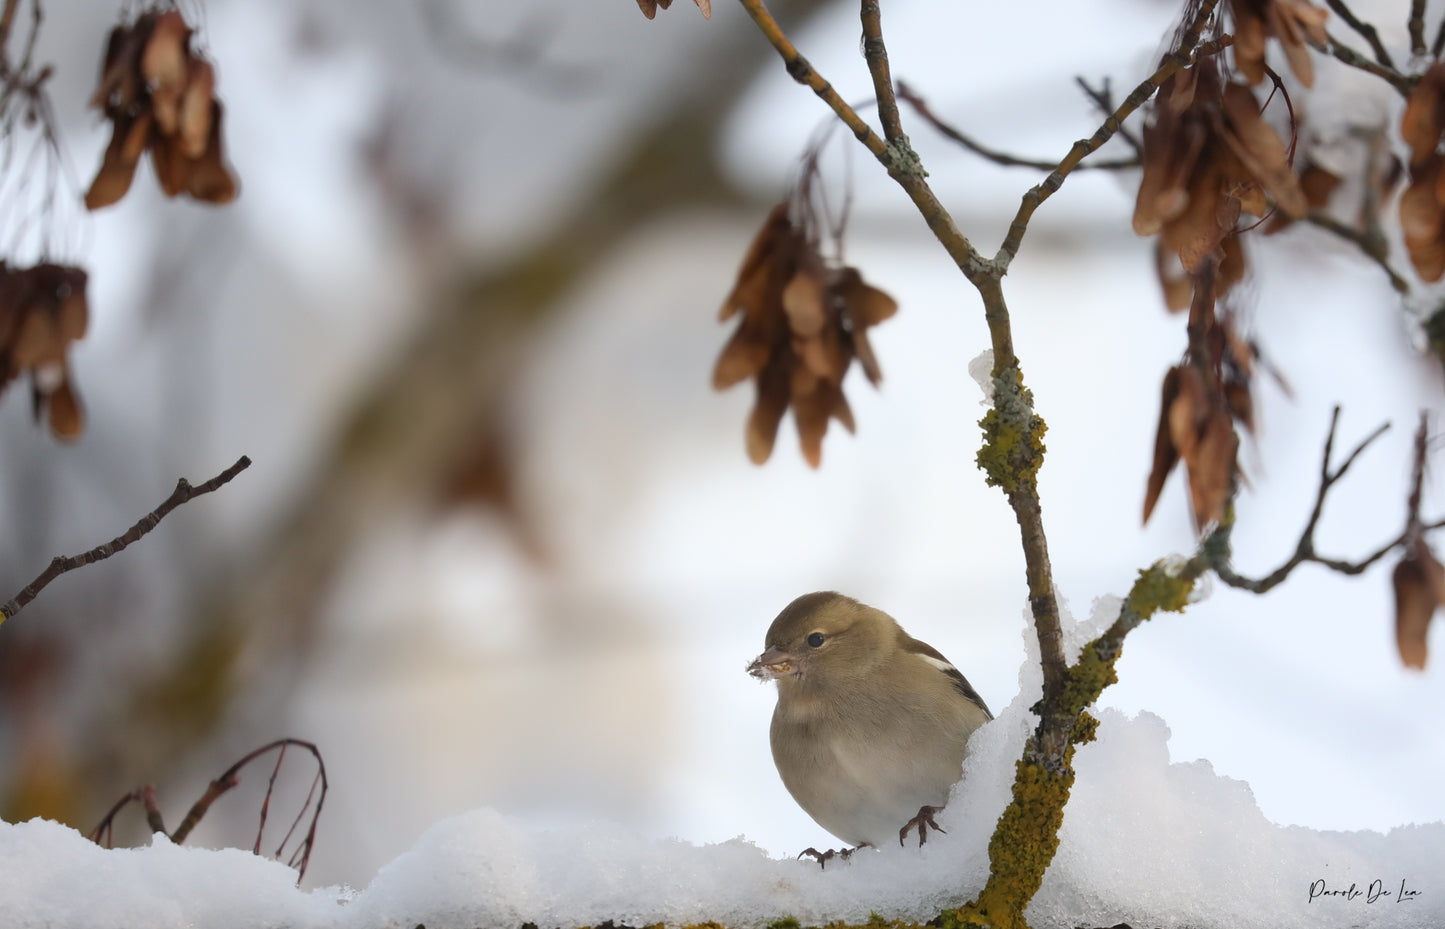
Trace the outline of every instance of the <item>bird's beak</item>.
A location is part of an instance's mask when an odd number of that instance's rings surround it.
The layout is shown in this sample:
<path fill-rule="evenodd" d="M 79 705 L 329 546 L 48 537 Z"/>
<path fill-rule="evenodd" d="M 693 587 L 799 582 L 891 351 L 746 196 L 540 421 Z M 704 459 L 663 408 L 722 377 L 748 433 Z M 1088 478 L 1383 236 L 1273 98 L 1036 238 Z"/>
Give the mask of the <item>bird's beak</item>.
<path fill-rule="evenodd" d="M 762 680 L 774 680 L 797 671 L 797 662 L 790 654 L 777 647 L 770 647 L 754 660 L 747 669 L 749 674 Z"/>

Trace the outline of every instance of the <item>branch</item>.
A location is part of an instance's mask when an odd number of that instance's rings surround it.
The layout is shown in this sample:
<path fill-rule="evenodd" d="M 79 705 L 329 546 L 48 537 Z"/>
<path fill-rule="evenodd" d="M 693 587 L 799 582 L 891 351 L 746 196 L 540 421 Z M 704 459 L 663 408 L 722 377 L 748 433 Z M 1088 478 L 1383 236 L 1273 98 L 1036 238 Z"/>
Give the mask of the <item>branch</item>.
<path fill-rule="evenodd" d="M 1424 35 L 1424 16 L 1426 4 L 1426 0 L 1412 0 L 1408 24 L 1408 29 L 1411 41 L 1412 55 L 1417 58 L 1426 55 L 1426 47 Z"/>
<path fill-rule="evenodd" d="M 1205 56 L 1215 54 L 1232 44 L 1233 36 L 1225 35 L 1199 46 L 1199 40 L 1219 0 L 1203 0 L 1194 19 L 1184 33 L 1176 50 L 1169 54 L 1155 73 L 1139 84 L 1129 96 L 1104 122 L 1091 138 L 1077 141 L 1069 153 L 1045 180 L 1024 194 L 1020 207 L 994 260 L 1006 270 L 1016 255 L 1032 216 L 1038 207 L 1063 185 L 1065 179 L 1085 157 L 1098 149 L 1122 128 L 1123 121 L 1147 101 L 1164 82 L 1182 68 Z"/>
<path fill-rule="evenodd" d="M 13 617 L 39 594 L 50 583 L 62 574 L 105 559 L 121 551 L 147 534 L 171 511 L 195 497 L 209 493 L 224 485 L 252 463 L 248 457 L 242 456 L 229 468 L 199 486 L 193 487 L 183 478 L 179 480 L 175 489 L 169 497 L 124 533 L 109 542 L 83 553 L 68 557 L 56 556 L 44 571 L 10 600 L 0 607 L 0 624 Z"/>
<path fill-rule="evenodd" d="M 1389 429 L 1389 422 L 1382 424 L 1357 444 L 1338 467 L 1332 471 L 1330 465 L 1341 407 L 1335 406 L 1321 461 L 1319 488 L 1312 510 L 1292 555 L 1274 571 L 1260 579 L 1250 579 L 1235 572 L 1228 562 L 1228 548 L 1212 567 L 1223 582 L 1229 586 L 1259 594 L 1265 593 L 1285 580 L 1296 568 L 1305 563 L 1316 563 L 1342 574 L 1357 576 L 1406 539 L 1404 533 L 1361 561 L 1353 562 L 1323 557 L 1316 552 L 1314 536 L 1329 491 L 1345 474 L 1364 450 Z"/>
<path fill-rule="evenodd" d="M 1419 78 L 1406 76 L 1393 68 L 1368 59 L 1350 47 L 1342 45 L 1331 36 L 1327 36 L 1329 43 L 1329 53 L 1339 61 L 1349 66 L 1365 71 L 1382 79 L 1394 87 L 1404 96 L 1408 98 Z"/>
<path fill-rule="evenodd" d="M 1322 211 L 1313 210 L 1305 218 L 1311 224 L 1328 231 L 1354 244 L 1368 257 L 1377 263 L 1387 275 L 1393 288 L 1402 295 L 1406 295 L 1411 291 L 1408 282 L 1395 271 L 1388 262 L 1388 246 L 1383 236 L 1365 231 L 1340 222 Z"/>
<path fill-rule="evenodd" d="M 252 853 L 259 855 L 270 802 L 287 748 L 293 745 L 306 749 L 316 760 L 318 768 L 304 802 L 276 850 L 277 861 L 308 809 L 313 812 L 306 835 L 285 863 L 298 871 L 298 885 L 307 868 L 325 795 L 329 788 L 323 759 L 314 743 L 288 737 L 276 740 L 248 753 L 209 783 L 202 796 L 195 802 L 174 832 L 167 833 L 156 799 L 154 786 L 149 784 L 128 793 L 115 803 L 88 836 L 90 841 L 112 848 L 114 821 L 119 812 L 131 803 L 138 802 L 143 805 L 150 831 L 165 835 L 177 844 L 182 844 L 216 799 L 240 784 L 239 773 L 246 765 L 268 752 L 277 751 L 277 758 L 268 780 L 260 811 L 260 820 Z"/>
<path fill-rule="evenodd" d="M 1075 76 L 1076 83 L 1096 105 L 1104 116 L 1110 115 L 1115 108 L 1112 97 L 1109 79 L 1105 78 L 1102 87 L 1098 89 L 1092 88 L 1082 76 Z M 1125 127 L 1121 125 L 1117 134 L 1135 151 L 1137 157 L 1142 157 L 1142 142 L 1137 138 Z"/>
<path fill-rule="evenodd" d="M 917 114 L 944 136 L 954 141 L 988 161 L 1007 167 L 1025 167 L 1051 171 L 1057 166 L 1058 162 L 1022 158 L 989 148 L 975 141 L 956 128 L 937 117 L 922 97 L 905 83 L 899 82 L 897 90 L 898 96 L 910 105 Z M 1136 157 L 1111 161 L 1093 162 L 1080 166 L 1097 169 L 1119 169 L 1139 166 L 1140 160 Z"/>
<path fill-rule="evenodd" d="M 1380 65 L 1393 70 L 1394 64 L 1383 44 L 1374 26 L 1359 20 L 1345 3 L 1341 0 L 1325 0 L 1327 6 L 1347 24 L 1369 43 L 1377 61 Z"/>

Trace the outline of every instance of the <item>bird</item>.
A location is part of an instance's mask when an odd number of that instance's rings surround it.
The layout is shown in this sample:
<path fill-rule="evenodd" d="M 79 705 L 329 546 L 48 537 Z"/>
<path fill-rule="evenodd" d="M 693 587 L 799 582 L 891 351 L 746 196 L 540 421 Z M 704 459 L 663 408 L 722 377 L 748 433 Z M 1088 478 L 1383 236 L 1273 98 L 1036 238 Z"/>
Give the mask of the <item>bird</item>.
<path fill-rule="evenodd" d="M 942 832 L 933 819 L 960 777 L 969 737 L 994 716 L 963 674 L 936 649 L 906 633 L 889 614 L 834 591 L 820 591 L 797 597 L 780 612 L 766 633 L 765 650 L 746 669 L 757 679 L 777 682 L 777 702 L 769 731 L 773 759 L 783 783 L 796 802 L 825 830 L 854 847 L 879 846 L 896 836 L 901 845 L 911 828 L 918 828 L 920 846 L 926 841 L 928 826 Z M 822 864 L 835 853 L 805 850 Z"/>

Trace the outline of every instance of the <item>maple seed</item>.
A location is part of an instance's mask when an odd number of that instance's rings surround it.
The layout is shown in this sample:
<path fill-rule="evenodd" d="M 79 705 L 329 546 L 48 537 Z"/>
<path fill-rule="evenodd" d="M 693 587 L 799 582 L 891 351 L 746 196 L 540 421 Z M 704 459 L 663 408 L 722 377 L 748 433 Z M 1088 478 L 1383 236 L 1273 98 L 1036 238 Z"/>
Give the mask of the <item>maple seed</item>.
<path fill-rule="evenodd" d="M 1323 49 L 1328 47 L 1329 39 L 1325 26 L 1329 14 L 1327 10 L 1313 5 L 1306 0 L 1230 0 L 1229 6 L 1235 25 L 1234 59 L 1237 67 L 1251 85 L 1259 85 L 1265 78 L 1265 48 L 1268 37 L 1277 39 L 1294 75 L 1307 89 L 1313 85 L 1313 67 L 1307 45 Z"/>
<path fill-rule="evenodd" d="M 894 315 L 898 306 L 886 293 L 866 283 L 854 267 L 829 267 L 806 231 L 792 223 L 788 202 L 775 205 L 745 254 L 735 283 L 718 314 L 722 322 L 741 314 L 739 324 L 719 356 L 713 372 L 713 386 L 720 391 L 748 378 L 754 380 L 756 397 L 745 431 L 747 454 L 758 465 L 770 458 L 783 415 L 791 408 L 805 460 L 814 468 L 821 465 L 822 445 L 829 423 L 835 420 L 852 433 L 856 423 L 841 384 L 855 356 L 875 386 L 882 375 L 866 334 L 867 328 Z"/>
<path fill-rule="evenodd" d="M 37 421 L 46 414 L 52 435 L 65 441 L 79 437 L 84 427 L 79 398 L 70 377 L 68 354 L 70 344 L 83 337 L 88 326 L 87 273 L 80 268 L 46 263 L 27 268 L 11 268 L 0 260 L 0 391 L 23 372 L 29 375 L 33 410 Z"/>
<path fill-rule="evenodd" d="M 1418 538 L 1407 547 L 1407 554 L 1395 567 L 1392 577 L 1396 601 L 1396 630 L 1397 646 L 1403 665 L 1418 670 L 1424 670 L 1427 656 L 1427 635 L 1429 624 L 1436 609 L 1445 602 L 1445 571 L 1424 542 Z"/>
<path fill-rule="evenodd" d="M 670 7 L 672 0 L 638 0 L 638 4 L 645 17 L 650 20 L 654 18 L 658 8 L 666 9 Z M 711 11 L 711 0 L 693 0 L 706 19 L 710 19 Z"/>
<path fill-rule="evenodd" d="M 1401 121 L 1401 136 L 1411 150 L 1409 166 L 1410 185 L 1401 195 L 1399 207 L 1401 224 L 1408 254 L 1418 274 L 1427 282 L 1435 282 L 1445 275 L 1445 188 L 1445 158 L 1437 150 L 1445 131 L 1445 62 L 1437 62 L 1426 71 L 1411 94 Z"/>
<path fill-rule="evenodd" d="M 112 136 L 97 174 L 84 199 L 88 209 L 96 210 L 117 202 L 128 192 L 141 155 L 149 152 L 163 191 L 172 197 L 185 193 L 200 201 L 218 204 L 230 201 L 237 193 L 236 181 L 226 163 L 219 124 L 223 110 L 215 96 L 214 66 L 192 48 L 193 32 L 178 10 L 151 11 L 141 14 L 133 23 L 112 28 L 102 62 L 101 76 L 90 105 L 101 110 L 112 125 Z"/>

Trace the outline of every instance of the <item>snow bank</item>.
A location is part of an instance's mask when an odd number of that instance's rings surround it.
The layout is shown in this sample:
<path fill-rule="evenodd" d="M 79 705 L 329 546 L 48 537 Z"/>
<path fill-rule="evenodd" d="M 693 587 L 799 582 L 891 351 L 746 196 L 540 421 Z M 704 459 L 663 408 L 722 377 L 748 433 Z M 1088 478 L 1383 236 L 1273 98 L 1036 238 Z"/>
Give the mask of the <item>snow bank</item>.
<path fill-rule="evenodd" d="M 923 847 L 868 849 L 822 870 L 810 861 L 775 860 L 744 838 L 707 846 L 642 839 L 620 826 L 589 824 L 562 831 L 530 831 L 493 810 L 478 810 L 440 822 L 359 892 L 335 888 L 298 891 L 291 870 L 241 851 L 181 848 L 158 836 L 148 848 L 104 851 L 67 827 L 44 821 L 0 825 L 0 923 L 7 927 L 338 927 L 493 927 L 594 925 L 608 919 L 635 925 L 716 920 L 731 926 L 756 926 L 789 914 L 808 924 L 866 920 L 871 912 L 921 920 L 976 893 L 986 877 L 988 836 L 1009 795 L 1014 761 L 1034 722 L 1027 709 L 1038 697 L 1038 670 L 1031 662 L 1020 673 L 1020 695 L 974 738 L 962 781 L 939 821 L 948 831 Z M 1216 775 L 1208 762 L 1170 763 L 1164 720 L 1147 713 L 1132 718 L 1108 709 L 1100 713 L 1099 739 L 1076 754 L 1077 782 L 1064 824 L 1061 849 L 1027 915 L 1035 928 L 1115 925 L 1248 929 L 1445 926 L 1445 823 L 1396 828 L 1388 834 L 1323 832 L 1272 824 L 1262 816 L 1246 783 Z M 1071 631 L 1072 649 L 1091 636 L 1098 621 Z M 1095 617 L 1113 612 L 1103 603 Z"/>

